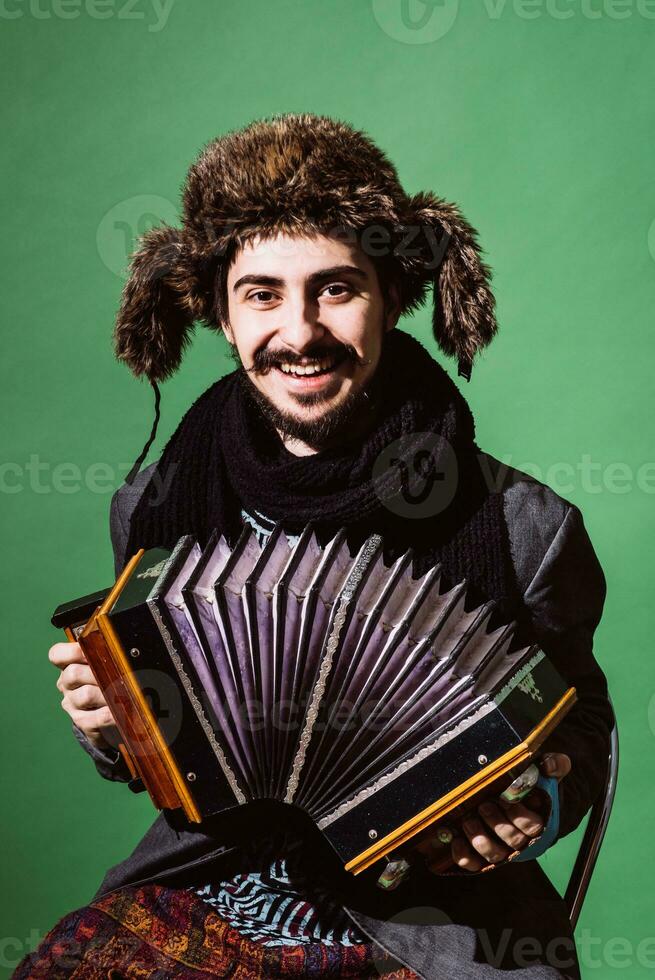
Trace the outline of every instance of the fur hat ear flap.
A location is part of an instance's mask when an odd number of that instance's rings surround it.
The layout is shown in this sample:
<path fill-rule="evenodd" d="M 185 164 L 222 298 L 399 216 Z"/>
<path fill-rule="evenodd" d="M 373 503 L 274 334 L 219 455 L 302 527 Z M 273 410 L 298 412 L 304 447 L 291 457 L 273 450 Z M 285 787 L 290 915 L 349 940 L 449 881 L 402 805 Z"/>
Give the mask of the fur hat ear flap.
<path fill-rule="evenodd" d="M 494 311 L 495 301 L 490 285 L 491 271 L 482 260 L 476 231 L 465 219 L 456 205 L 447 202 L 430 193 L 420 193 L 410 198 L 410 222 L 422 229 L 421 239 L 430 238 L 431 260 L 425 260 L 425 267 L 434 269 L 433 288 L 434 297 L 433 316 L 433 334 L 441 349 L 449 356 L 457 356 L 459 363 L 459 373 L 469 381 L 474 357 L 479 350 L 489 344 L 498 330 Z"/>
<path fill-rule="evenodd" d="M 114 331 L 114 348 L 116 357 L 126 363 L 136 376 L 146 375 L 151 382 L 164 380 L 172 375 L 178 367 L 184 350 L 189 342 L 194 319 L 187 300 L 189 283 L 184 254 L 185 248 L 181 231 L 164 225 L 149 231 L 140 238 L 137 249 L 132 255 L 130 273 L 124 288 Z"/>

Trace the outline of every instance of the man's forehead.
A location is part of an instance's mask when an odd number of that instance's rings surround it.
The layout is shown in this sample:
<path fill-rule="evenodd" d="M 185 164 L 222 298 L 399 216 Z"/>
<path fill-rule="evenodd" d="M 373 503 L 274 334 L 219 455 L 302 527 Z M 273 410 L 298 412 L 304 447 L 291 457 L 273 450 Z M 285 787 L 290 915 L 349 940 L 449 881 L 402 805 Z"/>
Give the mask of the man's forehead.
<path fill-rule="evenodd" d="M 346 264 L 357 266 L 366 272 L 368 265 L 367 259 L 355 240 L 348 241 L 344 232 L 343 238 L 318 234 L 311 236 L 280 233 L 274 237 L 264 238 L 259 236 L 245 243 L 236 255 L 230 269 L 231 278 L 238 274 L 254 272 L 287 275 L 295 268 L 301 269 L 304 275 L 328 266 Z"/>

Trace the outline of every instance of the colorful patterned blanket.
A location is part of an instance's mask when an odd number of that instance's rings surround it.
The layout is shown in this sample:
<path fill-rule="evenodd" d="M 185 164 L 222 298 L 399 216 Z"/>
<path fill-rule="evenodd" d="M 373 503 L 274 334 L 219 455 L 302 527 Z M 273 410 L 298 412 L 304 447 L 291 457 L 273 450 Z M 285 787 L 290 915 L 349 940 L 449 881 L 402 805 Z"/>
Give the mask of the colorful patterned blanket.
<path fill-rule="evenodd" d="M 390 980 L 413 980 L 415 973 L 401 967 L 371 943 L 342 944 L 306 943 L 290 946 L 269 947 L 244 936 L 217 915 L 211 907 L 191 890 L 148 884 L 120 889 L 64 916 L 45 937 L 34 952 L 24 958 L 14 972 L 14 980 L 128 980 L 168 980 L 173 977 L 197 980 L 219 977 L 241 980 L 263 977 L 385 977 Z"/>

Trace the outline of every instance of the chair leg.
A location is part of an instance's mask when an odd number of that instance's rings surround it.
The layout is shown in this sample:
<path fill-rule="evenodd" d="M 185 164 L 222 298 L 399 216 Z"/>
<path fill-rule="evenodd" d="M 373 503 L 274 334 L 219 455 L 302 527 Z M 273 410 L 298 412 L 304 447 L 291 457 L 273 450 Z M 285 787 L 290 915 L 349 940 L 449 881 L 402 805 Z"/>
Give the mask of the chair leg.
<path fill-rule="evenodd" d="M 619 760 L 619 750 L 618 729 L 615 721 L 611 734 L 606 777 L 604 791 L 591 809 L 589 819 L 567 887 L 564 898 L 569 912 L 572 928 L 575 929 L 603 841 L 609 820 L 615 795 Z"/>

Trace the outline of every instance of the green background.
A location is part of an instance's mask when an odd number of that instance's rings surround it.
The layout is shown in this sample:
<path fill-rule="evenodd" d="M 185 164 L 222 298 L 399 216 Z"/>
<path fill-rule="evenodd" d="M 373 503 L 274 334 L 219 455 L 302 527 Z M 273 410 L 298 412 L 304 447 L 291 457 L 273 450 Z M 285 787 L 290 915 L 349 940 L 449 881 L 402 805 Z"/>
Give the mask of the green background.
<path fill-rule="evenodd" d="M 608 580 L 608 600 L 596 643 L 597 657 L 607 674 L 621 725 L 622 769 L 614 815 L 577 932 L 585 935 L 584 977 L 645 977 L 655 966 L 652 890 L 652 762 L 655 728 L 651 606 L 655 452 L 648 430 L 652 405 L 652 311 L 655 299 L 655 189 L 653 177 L 655 3 L 622 0 L 410 2 L 404 13 L 400 0 L 213 0 L 174 0 L 167 17 L 147 0 L 110 0 L 101 8 L 81 0 L 3 0 L 1 13 L 3 104 L 3 355 L 2 566 L 4 799 L 0 958 L 5 975 L 59 917 L 89 901 L 107 867 L 126 856 L 155 817 L 147 798 L 100 779 L 72 736 L 46 652 L 60 637 L 49 625 L 51 610 L 62 600 L 109 584 L 113 571 L 107 519 L 110 496 L 144 443 L 152 418 L 151 391 L 113 361 L 109 336 L 134 235 L 161 219 L 175 221 L 181 183 L 192 160 L 208 139 L 273 112 L 308 111 L 336 116 L 366 130 L 392 158 L 407 192 L 429 190 L 457 202 L 478 230 L 493 270 L 501 332 L 463 388 L 476 416 L 479 442 L 488 452 L 534 473 L 580 507 Z M 154 459 L 188 404 L 231 364 L 222 340 L 200 330 L 180 374 L 163 387 L 163 416 Z M 543 861 L 557 884 L 563 883 L 577 841 L 569 838 Z M 434 352 L 427 308 L 402 323 Z"/>

